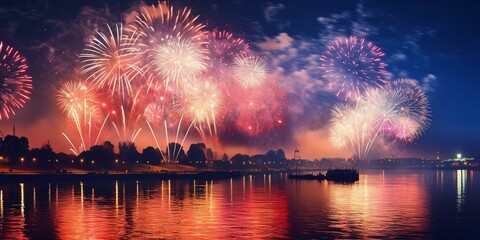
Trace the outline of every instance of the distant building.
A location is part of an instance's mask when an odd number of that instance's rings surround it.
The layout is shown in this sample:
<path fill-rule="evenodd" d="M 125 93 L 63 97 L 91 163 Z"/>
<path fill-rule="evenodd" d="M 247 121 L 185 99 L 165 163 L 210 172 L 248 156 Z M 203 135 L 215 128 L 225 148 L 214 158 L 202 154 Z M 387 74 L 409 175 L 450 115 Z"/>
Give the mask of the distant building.
<path fill-rule="evenodd" d="M 458 168 L 465 167 L 478 167 L 480 163 L 473 158 L 470 158 L 462 157 L 462 154 L 458 154 L 457 153 L 456 158 L 452 159 L 443 160 L 442 163 L 443 166 L 446 167 Z"/>

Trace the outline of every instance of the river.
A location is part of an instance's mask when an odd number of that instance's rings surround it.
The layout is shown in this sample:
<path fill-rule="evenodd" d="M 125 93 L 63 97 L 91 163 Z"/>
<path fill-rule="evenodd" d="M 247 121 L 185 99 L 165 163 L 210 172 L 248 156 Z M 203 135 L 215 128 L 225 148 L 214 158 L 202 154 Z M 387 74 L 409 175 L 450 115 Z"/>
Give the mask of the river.
<path fill-rule="evenodd" d="M 480 172 L 461 170 L 441 171 L 427 170 L 423 171 L 403 170 L 370 170 L 360 172 L 360 181 L 353 184 L 341 184 L 325 181 L 288 179 L 286 173 L 259 174 L 247 175 L 234 179 L 207 181 L 181 180 L 153 180 L 90 182 L 26 182 L 0 183 L 0 239 L 214 239 L 322 239 L 343 238 L 354 239 L 377 238 L 445 238 L 456 239 L 464 237 L 475 238 L 480 218 Z"/>

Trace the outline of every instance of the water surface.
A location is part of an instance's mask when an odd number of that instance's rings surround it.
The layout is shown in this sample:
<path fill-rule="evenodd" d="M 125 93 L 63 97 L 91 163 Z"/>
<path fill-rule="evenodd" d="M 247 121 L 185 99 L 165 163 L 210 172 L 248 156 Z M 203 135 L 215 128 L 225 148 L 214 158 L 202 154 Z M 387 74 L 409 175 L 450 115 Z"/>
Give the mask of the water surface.
<path fill-rule="evenodd" d="M 32 182 L 0 183 L 0 239 L 134 239 L 143 238 L 188 239 L 224 239 L 233 238 L 266 239 L 292 238 L 296 239 L 367 238 L 446 238 L 475 237 L 480 219 L 480 173 L 473 171 L 460 170 L 456 171 L 361 171 L 360 181 L 354 184 L 338 184 L 325 181 L 289 180 L 285 173 L 247 175 L 236 179 L 209 181 L 184 180 L 81 182 Z"/>

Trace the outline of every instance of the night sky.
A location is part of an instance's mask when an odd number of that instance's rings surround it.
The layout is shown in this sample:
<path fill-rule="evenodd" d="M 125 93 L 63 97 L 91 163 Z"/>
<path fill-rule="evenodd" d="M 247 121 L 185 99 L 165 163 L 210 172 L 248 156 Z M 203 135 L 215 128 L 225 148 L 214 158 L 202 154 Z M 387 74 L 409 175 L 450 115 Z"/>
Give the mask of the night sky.
<path fill-rule="evenodd" d="M 281 147 L 290 152 L 297 146 L 302 150 L 302 157 L 314 158 L 344 156 L 344 151 L 333 150 L 328 141 L 328 121 L 331 107 L 339 101 L 332 92 L 322 88 L 326 84 L 319 69 L 318 57 L 324 53 L 327 45 L 338 37 L 357 36 L 371 41 L 384 51 L 389 79 L 406 78 L 415 79 L 424 89 L 430 102 L 431 126 L 415 143 L 396 145 L 397 156 L 416 156 L 433 158 L 438 148 L 442 158 L 449 158 L 459 151 L 467 156 L 480 157 L 480 123 L 478 91 L 480 84 L 478 79 L 480 48 L 480 36 L 478 15 L 480 4 L 473 1 L 451 1 L 447 3 L 440 1 L 322 1 L 172 1 L 173 6 L 190 7 L 194 15 L 200 15 L 199 21 L 205 23 L 207 30 L 226 30 L 246 40 L 254 51 L 268 62 L 270 74 L 285 88 L 288 95 L 288 129 L 272 137 L 278 138 L 273 148 Z M 3 0 L 0 4 L 0 40 L 14 47 L 27 58 L 33 80 L 32 99 L 10 119 L 0 121 L 1 130 L 5 133 L 10 133 L 13 122 L 17 127 L 17 134 L 28 136 L 33 147 L 50 141 L 56 151 L 68 151 L 68 145 L 61 134 L 68 126 L 57 107 L 55 96 L 59 85 L 74 76 L 79 66 L 78 56 L 96 30 L 108 23 L 112 24 L 125 22 L 133 11 L 146 4 L 150 5 L 156 1 L 18 1 Z M 247 151 L 248 146 L 236 150 L 234 141 L 225 151 Z M 374 151 L 373 155 L 386 156 Z"/>

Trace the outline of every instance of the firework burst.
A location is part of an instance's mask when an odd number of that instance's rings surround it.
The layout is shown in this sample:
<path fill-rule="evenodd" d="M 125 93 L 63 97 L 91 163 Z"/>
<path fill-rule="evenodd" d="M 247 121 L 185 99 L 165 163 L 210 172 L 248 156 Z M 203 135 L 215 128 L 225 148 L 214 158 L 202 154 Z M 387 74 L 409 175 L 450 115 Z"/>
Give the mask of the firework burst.
<path fill-rule="evenodd" d="M 28 66 L 24 57 L 11 47 L 6 45 L 2 42 L 0 42 L 0 119 L 8 119 L 11 115 L 15 115 L 15 109 L 22 108 L 26 101 L 30 99 L 30 95 L 32 88 L 32 78 L 27 74 Z"/>
<path fill-rule="evenodd" d="M 206 63 L 208 59 L 206 50 L 193 42 L 179 38 L 167 39 L 163 44 L 159 45 L 156 49 L 155 61 L 154 62 L 156 69 L 160 76 L 165 82 L 166 87 L 171 83 L 177 87 L 185 87 L 190 83 L 195 80 L 200 73 L 206 69 L 207 65 Z"/>
<path fill-rule="evenodd" d="M 404 119 L 396 124 L 400 125 L 398 128 L 402 133 L 400 139 L 408 141 L 412 141 L 425 132 L 429 125 L 430 110 L 429 109 L 429 102 L 422 87 L 414 80 L 408 79 L 399 79 L 389 83 L 385 87 L 385 91 L 391 95 L 396 96 L 396 109 L 399 119 Z M 409 137 L 405 133 L 411 133 Z M 406 127 L 413 128 L 407 130 Z M 408 118 L 408 121 L 404 120 Z"/>
<path fill-rule="evenodd" d="M 217 64 L 225 67 L 230 64 L 234 63 L 235 57 L 239 55 L 245 55 L 249 53 L 249 47 L 247 43 L 241 38 L 235 38 L 233 34 L 225 31 L 215 30 L 203 35 L 202 39 L 205 45 L 209 52 L 209 58 L 212 64 Z M 215 65 L 211 65 L 211 67 L 215 67 Z"/>
<path fill-rule="evenodd" d="M 354 153 L 356 158 L 360 160 L 366 159 L 369 151 L 373 143 L 372 126 L 373 121 L 372 115 L 368 113 L 366 108 L 358 105 L 351 106 L 342 104 L 343 105 L 336 105 L 332 110 L 332 118 L 331 120 L 332 124 L 330 130 L 330 140 L 335 147 L 342 148 L 349 147 Z"/>
<path fill-rule="evenodd" d="M 328 46 L 327 50 L 324 55 L 320 57 L 321 62 L 321 68 L 324 72 L 323 77 L 330 81 L 329 87 L 337 92 L 337 96 L 344 94 L 346 99 L 351 99 L 356 100 L 365 89 L 369 87 L 377 87 L 382 86 L 386 83 L 384 79 L 386 74 L 385 68 L 386 64 L 380 59 L 385 55 L 380 48 L 362 38 L 352 37 L 346 38 L 338 38 L 332 45 Z"/>
<path fill-rule="evenodd" d="M 131 83 L 136 76 L 142 75 L 142 70 L 140 67 L 140 62 L 138 55 L 140 52 L 139 48 L 135 45 L 138 35 L 134 33 L 128 35 L 124 34 L 122 25 L 118 25 L 113 29 L 107 24 L 108 33 L 98 32 L 91 40 L 80 57 L 82 59 L 83 67 L 82 73 L 87 75 L 87 80 L 91 81 L 96 88 L 107 88 L 112 94 L 116 93 L 124 99 L 132 93 Z"/>
<path fill-rule="evenodd" d="M 429 109 L 427 100 L 421 87 L 413 80 L 400 79 L 391 83 L 384 87 L 380 88 L 370 88 L 366 90 L 356 104 L 352 105 L 339 105 L 333 108 L 332 113 L 332 124 L 330 130 L 330 139 L 334 146 L 341 148 L 347 147 L 351 148 L 358 159 L 363 160 L 367 158 L 369 152 L 377 138 L 389 138 L 393 137 L 396 140 L 410 142 L 419 137 L 425 130 L 428 125 Z"/>
<path fill-rule="evenodd" d="M 234 65 L 234 76 L 239 83 L 245 88 L 253 88 L 261 86 L 264 82 L 266 76 L 267 66 L 265 62 L 260 58 L 256 56 L 250 55 L 240 55 L 235 58 Z"/>

